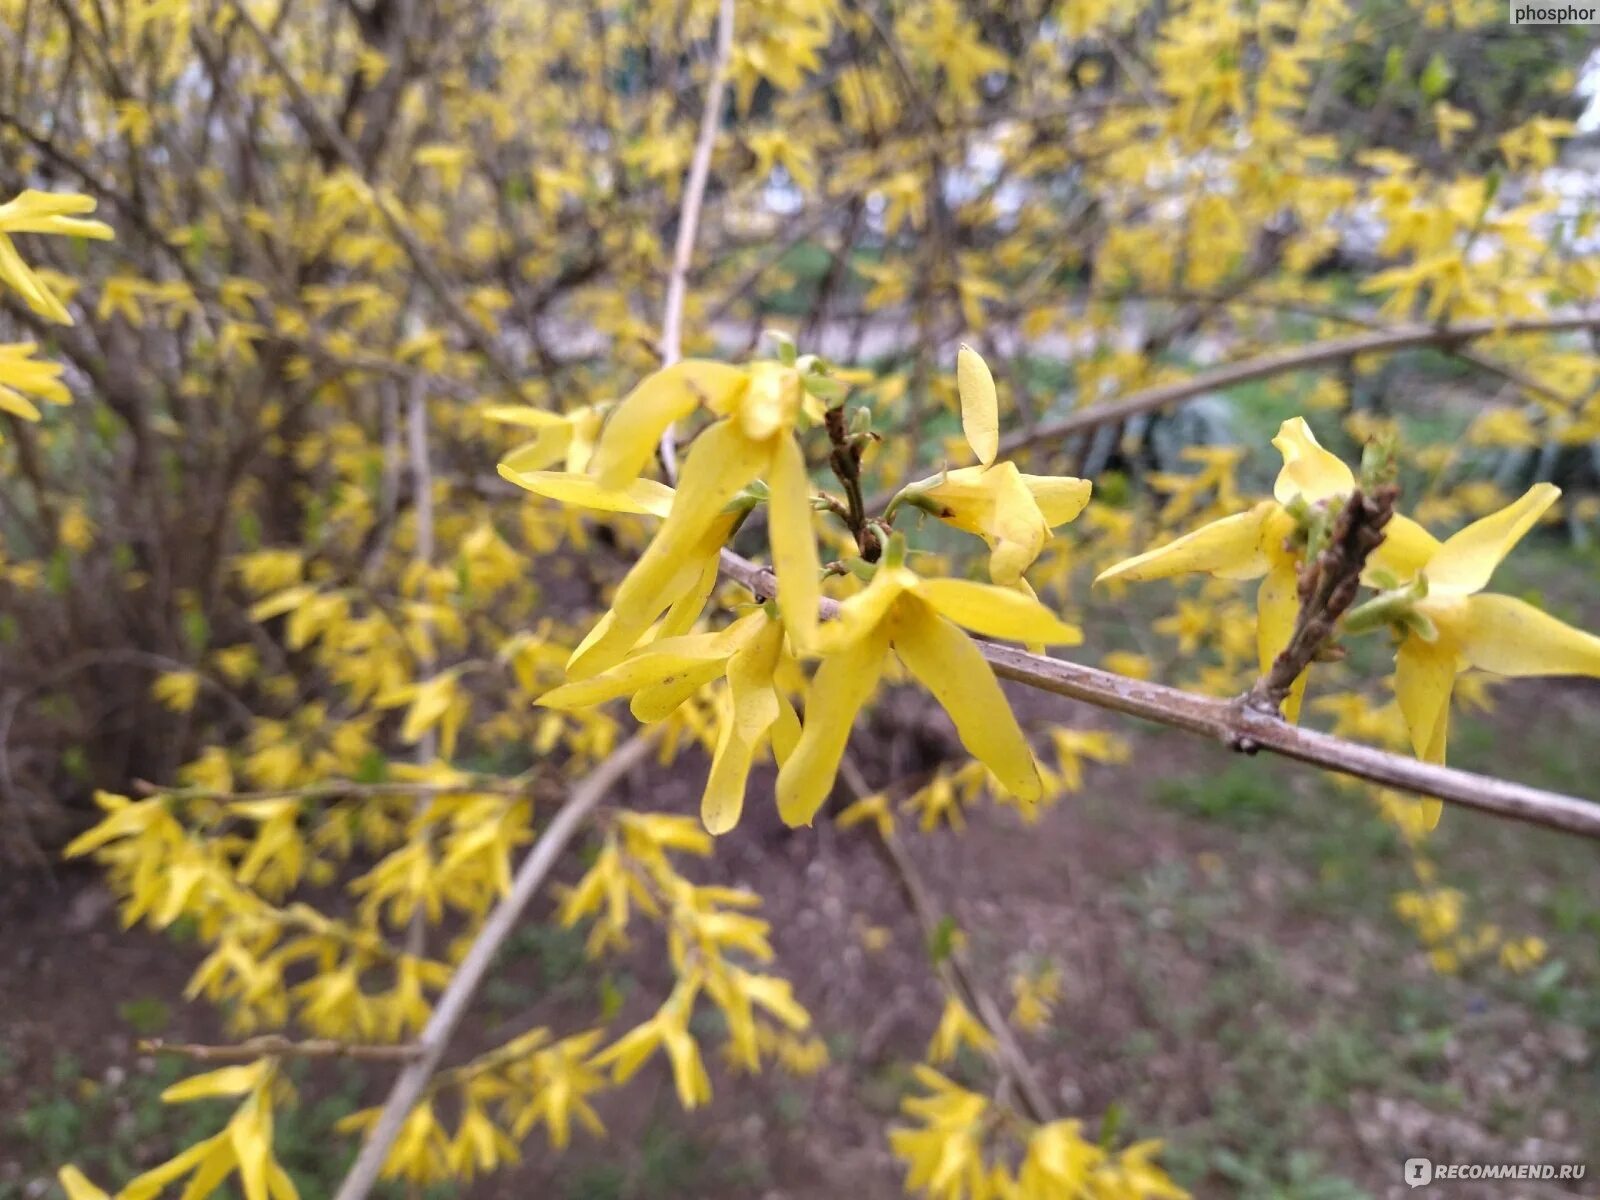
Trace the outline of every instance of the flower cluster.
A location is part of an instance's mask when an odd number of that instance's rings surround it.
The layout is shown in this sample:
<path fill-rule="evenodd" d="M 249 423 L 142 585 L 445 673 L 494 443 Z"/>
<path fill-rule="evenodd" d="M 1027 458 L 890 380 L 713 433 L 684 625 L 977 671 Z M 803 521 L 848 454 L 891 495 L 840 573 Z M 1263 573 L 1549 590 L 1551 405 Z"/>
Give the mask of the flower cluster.
<path fill-rule="evenodd" d="M 963 744 L 1010 795 L 1035 801 L 1043 789 L 1031 747 L 971 633 L 1033 645 L 1077 645 L 1082 635 L 1039 601 L 1023 577 L 1056 527 L 1082 512 L 1091 486 L 1081 479 L 1025 475 L 999 456 L 997 388 L 981 356 L 963 347 L 958 372 L 963 431 L 979 464 L 908 485 L 876 518 L 863 513 L 856 467 L 873 438 L 868 410 L 843 411 L 848 387 L 820 361 L 785 349 L 780 359 L 736 368 L 691 359 L 654 373 L 610 411 L 582 471 L 525 470 L 535 458 L 521 450 L 500 465 L 503 476 L 539 495 L 584 508 L 665 516 L 651 542 L 618 586 L 610 607 L 568 660 L 566 683 L 540 697 L 544 706 L 573 710 L 628 696 L 635 717 L 649 722 L 670 716 L 708 683 L 720 682 L 716 746 L 701 809 L 707 829 L 722 834 L 737 824 L 755 756 L 769 741 L 780 765 L 776 791 L 779 814 L 790 825 L 810 824 L 830 795 L 855 719 L 894 659 L 948 711 Z M 764 504 L 775 585 L 772 598 L 719 632 L 693 633 L 715 589 L 723 550 L 750 511 Z M 909 565 L 905 537 L 892 527 L 897 514 L 916 511 L 983 538 L 990 547 L 990 582 L 922 576 Z M 642 474 L 675 424 L 698 413 L 711 417 L 690 442 L 674 491 Z M 860 553 L 823 568 L 813 516 L 818 510 L 839 514 Z M 812 431 L 825 431 L 844 500 L 823 493 L 811 480 L 802 441 Z M 834 620 L 819 621 L 825 577 L 860 585 L 836 604 Z M 818 663 L 807 683 L 801 663 Z M 800 695 L 803 719 L 790 697 Z"/>

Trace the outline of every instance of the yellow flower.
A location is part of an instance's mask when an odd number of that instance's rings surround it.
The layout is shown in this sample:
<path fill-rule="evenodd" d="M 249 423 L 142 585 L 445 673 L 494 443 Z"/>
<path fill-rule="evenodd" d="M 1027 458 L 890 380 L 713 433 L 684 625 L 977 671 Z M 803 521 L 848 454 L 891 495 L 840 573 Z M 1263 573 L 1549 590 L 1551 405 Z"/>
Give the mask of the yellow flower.
<path fill-rule="evenodd" d="M 679 547 L 671 561 L 654 565 L 647 579 L 655 590 L 645 590 L 635 579 L 644 558 L 621 583 L 611 606 L 573 652 L 566 665 L 569 678 L 586 679 L 617 664 L 643 637 L 657 618 L 661 618 L 654 635 L 657 640 L 686 634 L 699 618 L 717 583 L 721 550 L 748 508 L 716 513 L 694 543 Z M 671 523 L 670 515 L 655 538 L 658 543 Z"/>
<path fill-rule="evenodd" d="M 899 503 L 910 503 L 954 527 L 982 538 L 991 549 L 989 568 L 991 581 L 1004 586 L 1025 586 L 1021 578 L 1043 550 L 1053 528 L 1074 519 L 1090 501 L 1091 485 L 1088 480 L 1023 474 L 1012 461 L 994 462 L 998 449 L 997 397 L 993 379 L 980 355 L 963 345 L 958 356 L 958 380 L 964 433 L 980 464 L 943 473 L 909 485 L 890 507 L 890 515 Z"/>
<path fill-rule="evenodd" d="M 751 613 L 718 633 L 657 639 L 638 649 L 605 673 L 560 686 L 540 698 L 540 705 L 560 709 L 586 707 L 630 694 L 633 715 L 646 722 L 665 718 L 704 685 L 724 676 L 729 684 L 722 697 L 719 734 L 702 800 L 702 822 L 711 834 L 723 834 L 738 824 L 753 759 L 770 732 L 780 764 L 786 759 L 801 735 L 798 717 L 775 677 L 785 662 L 792 663 L 784 648 L 784 626 L 764 610 Z"/>
<path fill-rule="evenodd" d="M 1507 676 L 1600 674 L 1600 638 L 1572 627 L 1515 597 L 1481 593 L 1501 561 L 1560 496 L 1558 487 L 1541 482 L 1510 505 L 1463 528 L 1441 544 L 1430 538 L 1431 551 L 1413 574 L 1425 579 L 1426 592 L 1411 605 L 1419 620 L 1407 621 L 1396 657 L 1395 692 L 1417 757 L 1436 763 L 1444 763 L 1450 701 L 1457 673 L 1472 667 Z M 1440 801 L 1426 802 L 1430 828 L 1437 824 Z"/>
<path fill-rule="evenodd" d="M 1117 580 L 1137 582 L 1197 571 L 1232 580 L 1263 579 L 1257 598 L 1257 647 L 1260 670 L 1265 674 L 1291 637 L 1299 608 L 1298 579 L 1303 553 L 1296 537 L 1297 522 L 1289 507 L 1299 502 L 1312 507 L 1344 498 L 1355 488 L 1355 479 L 1347 464 L 1320 446 L 1303 417 L 1285 420 L 1273 442 L 1285 461 L 1274 485 L 1274 499 L 1204 526 L 1164 546 L 1118 563 L 1100 574 L 1095 583 Z M 1369 569 L 1409 578 L 1434 541 L 1417 523 L 1396 514 L 1386 527 L 1384 541 L 1369 561 Z M 1286 720 L 1296 721 L 1308 676 L 1303 671 L 1282 707 Z"/>
<path fill-rule="evenodd" d="M 113 238 L 111 227 L 99 221 L 76 219 L 74 215 L 94 211 L 96 201 L 84 195 L 57 195 L 28 189 L 8 203 L 0 204 L 0 283 L 6 283 L 19 293 L 33 311 L 57 323 L 72 324 L 71 316 L 63 304 L 23 260 L 8 235 L 19 233 L 52 234 L 106 240 Z"/>
<path fill-rule="evenodd" d="M 615 666 L 671 601 L 672 586 L 683 576 L 686 560 L 704 563 L 709 552 L 713 560 L 733 528 L 720 519 L 757 478 L 766 479 L 770 534 L 780 613 L 798 648 L 807 648 L 815 636 L 820 588 L 820 566 L 813 534 L 810 483 L 802 453 L 792 433 L 796 420 L 811 407 L 798 370 L 772 361 L 739 368 L 701 360 L 686 360 L 650 375 L 618 404 L 602 431 L 588 467 L 592 497 L 613 498 L 634 488 L 668 427 L 703 405 L 719 418 L 697 435 L 684 460 L 669 512 L 652 542 L 621 583 L 609 613 L 568 664 L 569 673 L 580 679 Z M 548 496 L 553 480 L 535 480 Z M 721 528 L 722 536 L 711 546 L 711 531 Z"/>
<path fill-rule="evenodd" d="M 63 369 L 59 364 L 35 360 L 36 343 L 0 344 L 0 410 L 28 421 L 39 421 L 41 413 L 29 396 L 57 405 L 71 404 L 71 395 L 60 379 Z"/>
<path fill-rule="evenodd" d="M 805 721 L 801 739 L 779 772 L 777 790 L 780 816 L 791 825 L 809 824 L 829 794 L 857 712 L 873 693 L 890 649 L 951 715 L 964 746 L 992 771 L 1007 790 L 1024 799 L 1037 799 L 1043 790 L 1032 753 L 986 660 L 958 625 L 988 636 L 1041 644 L 1076 644 L 1082 639 L 1078 629 L 1061 623 L 1039 601 L 1015 591 L 965 580 L 921 578 L 897 562 L 894 543 L 868 586 L 842 603 L 838 619 L 820 630 L 818 647 L 823 657 L 807 693 Z"/>
<path fill-rule="evenodd" d="M 70 1165 L 61 1168 L 58 1173 L 58 1179 L 69 1200 L 111 1200 L 109 1194 L 89 1181 L 76 1167 Z"/>
<path fill-rule="evenodd" d="M 567 413 L 548 412 L 530 405 L 494 405 L 485 409 L 482 415 L 491 420 L 536 431 L 533 439 L 512 450 L 502 461 L 502 474 L 507 469 L 516 472 L 538 471 L 562 462 L 567 473 L 585 471 L 593 453 L 603 416 L 604 406 L 586 406 Z"/>

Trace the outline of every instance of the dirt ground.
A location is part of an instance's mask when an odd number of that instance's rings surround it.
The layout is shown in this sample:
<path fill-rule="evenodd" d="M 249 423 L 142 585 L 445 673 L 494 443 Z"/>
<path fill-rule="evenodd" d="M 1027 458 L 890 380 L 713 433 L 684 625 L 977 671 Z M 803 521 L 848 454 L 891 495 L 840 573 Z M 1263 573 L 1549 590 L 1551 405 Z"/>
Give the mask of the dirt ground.
<path fill-rule="evenodd" d="M 1114 1111 L 1125 1136 L 1164 1136 L 1170 1169 L 1199 1195 L 1336 1199 L 1409 1195 L 1399 1174 L 1405 1158 L 1589 1162 L 1591 1186 L 1575 1192 L 1529 1184 L 1462 1186 L 1439 1195 L 1593 1196 L 1600 1163 L 1600 854 L 1595 847 L 1469 815 L 1449 813 L 1437 844 L 1445 880 L 1467 892 L 1469 919 L 1542 935 L 1551 947 L 1545 964 L 1520 976 L 1488 964 L 1449 978 L 1435 973 L 1391 899 L 1411 882 L 1404 853 L 1363 801 L 1296 767 L 1238 758 L 1183 735 L 1124 725 L 1138 769 L 1090 767 L 1082 789 L 1025 826 L 1013 812 L 978 806 L 966 835 L 911 835 L 910 850 L 961 930 L 990 991 L 1008 1002 L 1007 978 L 1019 967 L 1055 965 L 1066 985 L 1050 1029 L 1024 1039 L 1059 1108 L 1095 1128 Z M 654 1065 L 601 1108 L 613 1136 L 554 1156 L 536 1138 L 522 1167 L 476 1183 L 470 1196 L 630 1200 L 643 1197 L 892 1197 L 902 1194 L 884 1136 L 931 1034 L 940 1002 L 922 937 L 865 837 L 827 825 L 792 833 L 777 824 L 758 776 L 750 815 L 703 872 L 762 892 L 779 959 L 830 1046 L 832 1064 L 810 1079 L 773 1072 L 752 1081 L 713 1066 L 715 1102 L 692 1116 L 677 1111 L 667 1073 Z M 70 1158 L 108 1181 L 163 1158 L 206 1114 L 173 1113 L 154 1096 L 182 1068 L 138 1054 L 138 1037 L 220 1038 L 216 1015 L 181 998 L 198 947 L 138 930 L 127 933 L 90 870 L 7 880 L 0 902 L 0 1200 L 53 1194 L 52 1167 Z M 530 918 L 482 996 L 465 1045 L 487 1045 L 533 1023 L 571 1031 L 592 1017 L 602 974 L 582 962 L 580 936 L 550 926 L 547 908 Z M 1494 725 L 1462 721 L 1463 766 L 1541 704 L 1538 777 L 1597 793 L 1584 737 L 1600 701 L 1592 684 L 1508 687 Z M 327 1194 L 347 1152 L 326 1131 L 334 1119 L 381 1091 L 383 1077 L 343 1065 L 305 1077 L 302 1110 L 280 1128 L 280 1147 L 310 1198 Z M 609 968 L 608 981 L 642 1010 L 667 982 L 647 950 Z M 699 788 L 690 765 L 648 786 L 651 805 L 691 810 Z M 1037 697 L 1051 720 L 1098 726 L 1106 717 Z M 982 1081 L 981 1062 L 954 1069 Z"/>

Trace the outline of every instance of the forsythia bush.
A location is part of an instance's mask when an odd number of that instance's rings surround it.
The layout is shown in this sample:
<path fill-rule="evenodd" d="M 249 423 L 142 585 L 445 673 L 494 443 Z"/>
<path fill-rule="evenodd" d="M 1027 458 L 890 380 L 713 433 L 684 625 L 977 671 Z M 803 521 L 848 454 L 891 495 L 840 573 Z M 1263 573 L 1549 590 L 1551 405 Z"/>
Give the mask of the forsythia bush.
<path fill-rule="evenodd" d="M 1496 567 L 1563 499 L 1536 465 L 1600 438 L 1600 361 L 1581 337 L 1600 275 L 1592 213 L 1571 214 L 1545 176 L 1573 125 L 1559 114 L 1564 43 L 1515 109 L 1439 56 L 1390 55 L 1375 83 L 1365 54 L 1383 20 L 1478 56 L 1503 10 L 1481 3 L 1112 4 L 800 3 L 303 5 L 0 0 L 0 187 L 0 285 L 25 340 L 0 345 L 3 454 L 0 811 L 25 847 L 44 798 L 93 791 L 100 818 L 66 848 L 103 866 L 129 924 L 191 927 L 206 949 L 188 992 L 219 1006 L 240 1042 L 164 1099 L 236 1098 L 226 1125 L 134 1179 L 100 1181 L 128 1200 L 207 1196 L 231 1180 L 249 1200 L 297 1194 L 273 1150 L 274 1115 L 296 1101 L 284 1064 L 297 1054 L 348 1053 L 415 1069 L 444 995 L 566 795 L 643 737 L 659 762 L 704 773 L 700 816 L 598 806 L 587 856 L 570 856 L 555 915 L 599 960 L 651 939 L 672 979 L 636 1021 L 610 1009 L 429 1068 L 380 1155 L 384 1178 L 457 1185 L 516 1160 L 535 1131 L 553 1152 L 603 1130 L 601 1099 L 659 1060 L 685 1109 L 709 1100 L 713 1067 L 818 1072 L 827 1043 L 777 963 L 757 893 L 696 881 L 717 837 L 738 837 L 758 764 L 778 764 L 770 799 L 789 827 L 831 819 L 897 852 L 902 823 L 954 832 L 986 800 L 1031 820 L 1081 786 L 1084 762 L 1127 763 L 1116 735 L 1016 716 L 990 662 L 997 641 L 1091 657 L 1124 681 L 1149 679 L 1169 644 L 1180 686 L 1367 742 L 1443 764 L 1453 702 L 1488 703 L 1482 675 L 1600 674 L 1600 640 L 1489 586 Z M 932 956 L 947 996 L 888 1142 L 912 1193 L 944 1198 L 1179 1197 L 1153 1141 L 1116 1138 L 1040 1099 L 1018 1037 L 1045 1025 L 1062 987 L 1051 973 L 1014 978 L 1010 1019 L 986 1000 L 947 929 Z M 1481 957 L 1524 971 L 1541 956 L 1537 937 L 1470 929 L 1425 845 L 1440 804 L 1355 782 L 1404 835 L 1418 884 L 1395 901 L 1444 971 Z M 1458 444 L 1403 437 L 1379 356 L 1425 347 L 1499 383 Z M 902 781 L 849 746 L 863 710 L 900 685 L 936 700 L 966 753 Z M 1260 379 L 1283 411 L 1271 486 L 1235 440 L 1186 430 L 1177 403 Z M 1094 628 L 1091 597 L 1198 574 L 1130 650 Z M 1361 634 L 1393 642 L 1370 680 L 1341 654 Z M 71 1200 L 109 1194 L 69 1164 L 59 1178 Z M 105 728 L 138 708 L 159 715 L 152 735 Z M 377 1140 L 386 1114 L 370 1108 L 341 1131 Z M 1596 515 L 1584 496 L 1562 512 L 1578 528 Z M 1071 368 L 1041 383 L 1039 357 Z M 820 246 L 820 275 L 794 262 Z"/>

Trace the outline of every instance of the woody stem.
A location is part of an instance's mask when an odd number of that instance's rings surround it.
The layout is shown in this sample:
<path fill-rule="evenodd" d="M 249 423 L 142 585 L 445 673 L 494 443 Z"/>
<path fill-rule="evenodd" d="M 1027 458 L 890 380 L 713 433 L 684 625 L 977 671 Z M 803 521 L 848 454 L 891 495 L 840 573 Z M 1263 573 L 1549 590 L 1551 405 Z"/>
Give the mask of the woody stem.
<path fill-rule="evenodd" d="M 1382 544 L 1398 493 L 1396 485 L 1384 483 L 1367 496 L 1359 487 L 1351 493 L 1335 521 L 1326 547 L 1301 567 L 1298 583 L 1300 606 L 1289 642 L 1243 698 L 1244 705 L 1276 715 L 1299 677 L 1332 641 L 1339 621 L 1357 597 L 1361 574 L 1370 555 Z"/>

